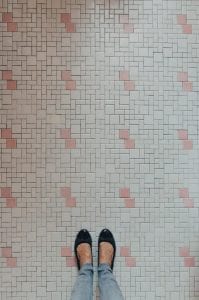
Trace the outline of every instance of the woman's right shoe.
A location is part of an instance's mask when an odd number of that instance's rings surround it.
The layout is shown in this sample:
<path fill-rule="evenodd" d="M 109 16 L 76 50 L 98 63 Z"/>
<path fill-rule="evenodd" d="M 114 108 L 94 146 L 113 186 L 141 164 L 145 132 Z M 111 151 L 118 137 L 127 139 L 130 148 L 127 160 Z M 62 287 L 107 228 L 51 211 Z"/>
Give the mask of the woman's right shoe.
<path fill-rule="evenodd" d="M 111 232 L 111 231 L 105 228 L 106 229 L 103 229 L 100 233 L 98 241 L 98 267 L 99 265 L 100 249 L 100 243 L 102 242 L 106 242 L 110 243 L 113 247 L 113 256 L 112 261 L 110 266 L 113 271 L 114 262 L 116 251 L 116 245 L 115 240 L 112 233 Z"/>
<path fill-rule="evenodd" d="M 90 234 L 87 229 L 81 229 L 78 233 L 75 240 L 74 246 L 74 250 L 76 258 L 78 269 L 79 271 L 80 269 L 80 260 L 77 253 L 77 248 L 80 244 L 84 243 L 88 243 L 90 245 L 91 249 L 91 256 L 92 254 L 92 239 Z M 93 263 L 93 256 L 92 258 L 92 265 Z"/>

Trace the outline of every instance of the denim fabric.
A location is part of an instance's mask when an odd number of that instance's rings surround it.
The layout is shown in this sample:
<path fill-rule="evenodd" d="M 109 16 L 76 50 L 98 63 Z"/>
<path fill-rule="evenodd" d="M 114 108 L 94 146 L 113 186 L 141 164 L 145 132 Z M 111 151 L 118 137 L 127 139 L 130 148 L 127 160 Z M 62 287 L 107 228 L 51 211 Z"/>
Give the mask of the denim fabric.
<path fill-rule="evenodd" d="M 112 272 L 112 270 L 108 264 L 100 264 L 98 268 L 99 289 L 100 293 L 100 300 L 124 300 L 120 289 Z M 80 270 L 71 294 L 71 300 L 93 300 L 93 268 L 92 264 L 84 264 Z"/>

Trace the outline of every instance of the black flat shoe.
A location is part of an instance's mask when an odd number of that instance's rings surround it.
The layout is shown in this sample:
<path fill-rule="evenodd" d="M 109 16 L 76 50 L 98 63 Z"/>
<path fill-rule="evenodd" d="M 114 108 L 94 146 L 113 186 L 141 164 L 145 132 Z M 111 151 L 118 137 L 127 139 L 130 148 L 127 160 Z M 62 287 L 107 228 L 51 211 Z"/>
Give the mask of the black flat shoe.
<path fill-rule="evenodd" d="M 108 242 L 112 245 L 114 250 L 113 255 L 112 261 L 111 264 L 111 269 L 113 269 L 115 256 L 116 250 L 116 245 L 115 240 L 112 233 L 109 231 L 111 230 L 109 230 L 105 228 L 106 229 L 103 229 L 100 233 L 98 241 L 98 267 L 99 265 L 99 259 L 100 243 L 103 242 Z"/>
<path fill-rule="evenodd" d="M 76 237 L 74 246 L 74 250 L 77 262 L 78 270 L 80 270 L 80 261 L 77 254 L 77 248 L 80 244 L 84 243 L 88 243 L 90 245 L 91 249 L 91 256 L 92 254 L 92 239 L 90 234 L 87 229 L 83 229 L 79 231 Z"/>

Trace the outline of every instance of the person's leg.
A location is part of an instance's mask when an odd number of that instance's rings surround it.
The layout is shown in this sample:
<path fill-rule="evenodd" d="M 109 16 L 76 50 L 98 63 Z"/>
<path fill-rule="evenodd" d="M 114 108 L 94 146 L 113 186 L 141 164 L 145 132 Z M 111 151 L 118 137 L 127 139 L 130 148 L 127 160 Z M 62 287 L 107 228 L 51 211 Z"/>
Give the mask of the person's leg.
<path fill-rule="evenodd" d="M 92 300 L 93 296 L 93 267 L 92 246 L 92 239 L 90 234 L 87 229 L 83 229 L 78 232 L 78 233 L 75 240 L 74 249 L 77 262 L 77 266 L 79 271 L 78 278 L 77 278 L 73 288 L 71 296 L 71 300 Z"/>
<path fill-rule="evenodd" d="M 71 296 L 71 300 L 92 300 L 93 296 L 93 267 L 91 263 L 87 263 L 83 265 L 80 270 L 74 286 L 72 292 Z"/>
<path fill-rule="evenodd" d="M 110 265 L 106 263 L 100 263 L 98 269 L 99 286 L 100 296 L 100 300 L 124 300 L 124 298 L 122 295 L 121 291 L 113 274 Z"/>

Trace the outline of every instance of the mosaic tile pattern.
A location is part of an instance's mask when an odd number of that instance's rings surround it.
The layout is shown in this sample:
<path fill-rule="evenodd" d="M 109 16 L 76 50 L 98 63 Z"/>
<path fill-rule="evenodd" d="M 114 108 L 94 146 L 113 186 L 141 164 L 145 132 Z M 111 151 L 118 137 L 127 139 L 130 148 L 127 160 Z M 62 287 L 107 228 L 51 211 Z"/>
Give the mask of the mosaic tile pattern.
<path fill-rule="evenodd" d="M 69 299 L 77 273 L 73 244 L 76 233 L 82 228 L 87 228 L 93 237 L 95 270 L 97 261 L 97 240 L 99 232 L 106 226 L 114 233 L 117 244 L 117 255 L 114 272 L 125 298 L 129 300 L 152 300 L 156 299 L 177 300 L 196 300 L 199 296 L 199 277 L 198 273 L 199 255 L 199 224 L 198 197 L 199 193 L 198 84 L 199 64 L 198 57 L 199 1 L 157 0 L 138 1 L 100 0 L 23 0 L 19 1 L 3 0 L 0 5 L 1 31 L 1 63 L 0 140 L 1 146 L 0 217 L 0 282 L 0 298 L 4 300 Z M 94 299 L 99 299 L 99 291 L 96 287 L 97 277 L 95 273 L 94 284 Z"/>

